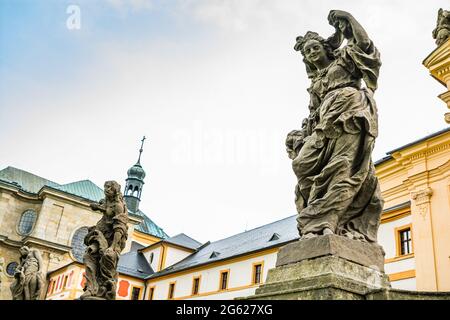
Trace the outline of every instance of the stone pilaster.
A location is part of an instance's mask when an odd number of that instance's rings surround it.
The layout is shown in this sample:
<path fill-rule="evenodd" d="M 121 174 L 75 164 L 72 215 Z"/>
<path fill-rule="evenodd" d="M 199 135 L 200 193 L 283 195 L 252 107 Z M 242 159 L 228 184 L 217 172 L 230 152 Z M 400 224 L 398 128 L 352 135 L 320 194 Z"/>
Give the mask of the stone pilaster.
<path fill-rule="evenodd" d="M 416 259 L 416 272 L 417 290 L 432 291 L 437 291 L 436 267 L 434 241 L 431 207 L 431 198 L 433 194 L 433 190 L 428 187 L 411 192 L 412 201 L 411 206 L 412 221 L 414 227 L 412 231 L 413 245 L 414 252 Z"/>

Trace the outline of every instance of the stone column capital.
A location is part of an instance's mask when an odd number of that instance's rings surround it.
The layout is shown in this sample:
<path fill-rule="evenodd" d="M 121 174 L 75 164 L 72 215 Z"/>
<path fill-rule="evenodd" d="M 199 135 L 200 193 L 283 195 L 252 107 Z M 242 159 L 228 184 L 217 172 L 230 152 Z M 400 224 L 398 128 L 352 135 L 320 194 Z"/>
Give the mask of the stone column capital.
<path fill-rule="evenodd" d="M 429 202 L 431 197 L 433 193 L 433 190 L 429 187 L 426 188 L 418 191 L 415 191 L 411 192 L 411 198 L 415 201 L 416 205 L 417 205 Z"/>

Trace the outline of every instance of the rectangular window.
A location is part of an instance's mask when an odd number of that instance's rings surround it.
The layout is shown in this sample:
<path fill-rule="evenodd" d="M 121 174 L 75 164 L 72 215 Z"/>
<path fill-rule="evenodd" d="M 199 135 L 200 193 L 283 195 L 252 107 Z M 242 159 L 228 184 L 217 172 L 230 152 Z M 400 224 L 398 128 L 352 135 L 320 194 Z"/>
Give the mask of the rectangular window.
<path fill-rule="evenodd" d="M 68 276 L 64 276 L 63 287 L 63 289 L 66 288 L 68 279 Z"/>
<path fill-rule="evenodd" d="M 200 277 L 196 277 L 193 279 L 192 294 L 193 295 L 197 295 L 199 293 Z"/>
<path fill-rule="evenodd" d="M 153 300 L 154 295 L 154 291 L 155 289 L 156 288 L 152 287 L 148 290 L 150 290 L 149 293 L 149 300 Z"/>
<path fill-rule="evenodd" d="M 412 246 L 411 229 L 409 228 L 408 228 L 397 231 L 400 233 L 399 234 L 399 235 L 400 255 L 404 255 L 411 254 L 412 252 Z"/>
<path fill-rule="evenodd" d="M 169 286 L 168 299 L 172 299 L 174 298 L 175 284 L 176 283 L 170 283 Z"/>
<path fill-rule="evenodd" d="M 221 272 L 220 281 L 220 290 L 226 290 L 228 287 L 228 285 L 229 271 L 223 271 Z"/>
<path fill-rule="evenodd" d="M 132 300 L 139 300 L 139 299 L 141 288 L 136 287 L 132 287 L 131 301 Z"/>
<path fill-rule="evenodd" d="M 253 267 L 253 284 L 257 284 L 261 283 L 262 269 L 262 265 L 260 262 L 259 264 L 255 264 Z"/>

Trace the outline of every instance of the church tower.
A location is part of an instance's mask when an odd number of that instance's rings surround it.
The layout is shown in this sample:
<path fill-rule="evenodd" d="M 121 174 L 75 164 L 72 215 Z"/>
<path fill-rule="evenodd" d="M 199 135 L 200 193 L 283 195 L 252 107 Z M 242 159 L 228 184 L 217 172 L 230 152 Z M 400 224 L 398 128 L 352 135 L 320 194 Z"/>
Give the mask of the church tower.
<path fill-rule="evenodd" d="M 127 172 L 128 178 L 127 176 L 124 192 L 124 198 L 126 202 L 128 209 L 133 213 L 139 211 L 139 205 L 141 197 L 143 185 L 144 185 L 145 172 L 142 167 L 140 163 L 141 155 L 143 150 L 143 146 L 145 139 L 145 135 L 141 141 L 141 147 L 139 151 L 139 157 L 137 163 L 132 166 Z"/>

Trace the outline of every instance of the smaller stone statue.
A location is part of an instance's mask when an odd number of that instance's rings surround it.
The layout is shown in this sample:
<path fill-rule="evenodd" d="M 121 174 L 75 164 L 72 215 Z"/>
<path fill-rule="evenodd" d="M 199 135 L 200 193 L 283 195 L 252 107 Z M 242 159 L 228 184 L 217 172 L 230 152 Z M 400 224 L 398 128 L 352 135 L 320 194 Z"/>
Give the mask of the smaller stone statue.
<path fill-rule="evenodd" d="M 103 213 L 102 217 L 95 226 L 90 227 L 86 236 L 84 242 L 87 247 L 83 259 L 86 270 L 86 284 L 83 293 L 80 298 L 82 300 L 92 299 L 103 300 L 114 300 L 116 296 L 116 292 L 118 276 L 117 269 L 120 253 L 124 248 L 127 240 L 128 220 L 128 211 L 122 195 L 120 185 L 115 181 L 107 181 L 104 185 L 104 190 L 105 198 L 98 203 L 91 204 L 91 208 L 95 211 L 99 211 Z"/>
<path fill-rule="evenodd" d="M 445 42 L 450 36 L 450 11 L 444 10 L 441 7 L 438 12 L 437 25 L 435 29 L 433 30 L 432 34 L 434 39 L 436 39 L 436 44 L 439 46 Z"/>
<path fill-rule="evenodd" d="M 14 274 L 14 281 L 10 287 L 13 300 L 40 300 L 41 293 L 45 285 L 45 279 L 42 271 L 43 265 L 40 252 L 36 249 L 23 246 L 19 250 L 21 256 L 20 259 L 20 263 L 16 268 Z"/>

